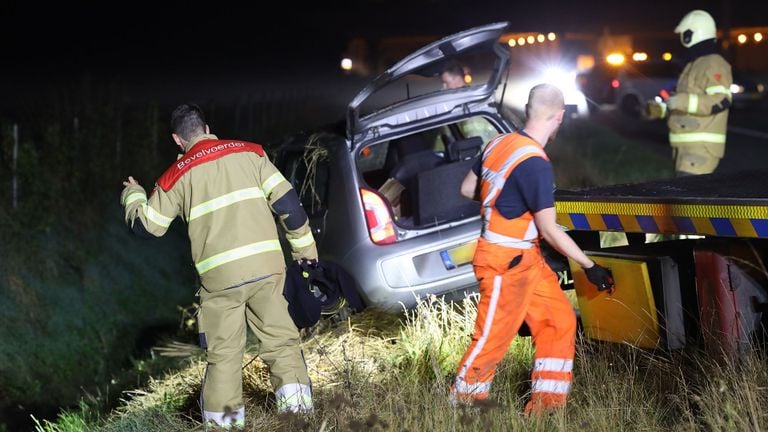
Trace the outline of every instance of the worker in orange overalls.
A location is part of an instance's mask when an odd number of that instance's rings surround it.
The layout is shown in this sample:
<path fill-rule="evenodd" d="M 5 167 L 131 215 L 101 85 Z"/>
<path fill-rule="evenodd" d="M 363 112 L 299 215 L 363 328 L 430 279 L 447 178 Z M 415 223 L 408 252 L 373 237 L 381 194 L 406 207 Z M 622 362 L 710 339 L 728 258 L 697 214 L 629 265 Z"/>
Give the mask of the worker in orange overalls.
<path fill-rule="evenodd" d="M 461 191 L 464 196 L 476 200 L 479 185 L 479 199 L 482 204 L 483 228 L 473 260 L 474 270 L 479 283 L 480 297 L 472 340 L 459 365 L 451 392 L 451 400 L 455 403 L 468 403 L 488 398 L 496 369 L 524 320 L 531 331 L 535 348 L 531 398 L 525 408 L 527 414 L 537 414 L 546 409 L 563 407 L 572 382 L 572 368 L 575 349 L 576 318 L 573 308 L 561 289 L 557 277 L 545 261 L 540 250 L 539 238 L 543 238 L 558 251 L 585 268 L 588 279 L 602 290 L 613 289 L 613 281 L 609 270 L 594 263 L 556 223 L 554 204 L 554 173 L 543 148 L 556 134 L 564 114 L 564 99 L 561 90 L 549 84 L 540 84 L 531 89 L 526 109 L 527 119 L 524 129 L 514 133 L 499 135 L 488 143 L 479 161 L 463 180 Z"/>

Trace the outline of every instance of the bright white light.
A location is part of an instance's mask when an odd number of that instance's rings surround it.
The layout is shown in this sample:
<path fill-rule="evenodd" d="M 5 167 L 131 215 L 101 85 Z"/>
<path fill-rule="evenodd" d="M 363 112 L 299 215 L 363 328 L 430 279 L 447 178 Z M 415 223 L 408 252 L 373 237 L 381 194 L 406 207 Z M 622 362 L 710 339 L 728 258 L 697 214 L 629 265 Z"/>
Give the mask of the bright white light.
<path fill-rule="evenodd" d="M 511 47 L 515 47 L 517 44 L 516 40 L 513 38 L 508 40 L 508 45 Z"/>
<path fill-rule="evenodd" d="M 519 37 L 517 41 L 518 45 L 522 46 L 525 45 L 526 41 L 524 37 Z"/>
<path fill-rule="evenodd" d="M 755 33 L 753 36 L 755 42 L 760 42 L 763 40 L 763 36 L 762 33 Z"/>
<path fill-rule="evenodd" d="M 539 43 L 543 43 L 545 40 L 545 36 L 543 34 L 539 34 L 536 38 Z"/>
<path fill-rule="evenodd" d="M 345 58 L 341 60 L 341 65 L 340 65 L 343 70 L 347 70 L 348 71 L 352 69 L 352 64 L 353 66 L 352 60 L 348 58 Z"/>
<path fill-rule="evenodd" d="M 526 39 L 529 44 L 533 44 L 535 41 L 535 39 L 533 35 L 529 35 Z"/>
<path fill-rule="evenodd" d="M 633 52 L 632 59 L 635 61 L 645 61 L 649 58 L 648 57 L 647 53 L 643 52 L 635 52 L 634 54 Z"/>
<path fill-rule="evenodd" d="M 586 99 L 584 95 L 578 88 L 576 81 L 576 70 L 572 70 L 551 64 L 549 67 L 545 67 L 538 72 L 532 71 L 528 74 L 521 74 L 512 79 L 506 88 L 503 101 L 504 105 L 521 113 L 524 112 L 526 102 L 528 98 L 530 90 L 535 85 L 543 83 L 549 83 L 559 88 L 563 93 L 566 105 L 576 105 L 576 112 L 578 117 L 588 117 L 589 113 Z"/>
<path fill-rule="evenodd" d="M 556 34 L 553 32 L 549 32 L 547 36 L 548 40 L 553 41 L 556 39 Z"/>
<path fill-rule="evenodd" d="M 731 84 L 730 86 L 730 90 L 732 94 L 741 93 L 744 91 L 744 87 L 737 84 Z"/>
<path fill-rule="evenodd" d="M 570 74 L 558 67 L 547 67 L 542 73 L 542 79 L 546 82 L 553 84 L 559 87 L 564 83 L 570 79 Z"/>
<path fill-rule="evenodd" d="M 747 36 L 744 34 L 739 34 L 737 38 L 737 40 L 740 44 L 744 44 L 747 40 Z"/>

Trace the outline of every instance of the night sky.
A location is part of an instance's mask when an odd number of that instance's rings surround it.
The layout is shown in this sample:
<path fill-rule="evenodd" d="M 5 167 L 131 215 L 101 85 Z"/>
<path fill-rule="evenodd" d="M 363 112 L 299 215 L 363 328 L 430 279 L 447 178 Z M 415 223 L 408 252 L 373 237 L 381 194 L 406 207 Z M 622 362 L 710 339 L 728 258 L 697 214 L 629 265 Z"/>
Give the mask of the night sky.
<path fill-rule="evenodd" d="M 338 70 L 339 59 L 351 37 L 359 36 L 373 42 L 382 37 L 423 35 L 439 37 L 478 25 L 508 20 L 512 31 L 599 32 L 606 28 L 615 33 L 626 31 L 670 31 L 690 8 L 703 8 L 711 12 L 720 25 L 768 25 L 768 2 L 749 6 L 744 1 L 621 1 L 589 0 L 554 2 L 419 0 L 368 0 L 302 3 L 286 0 L 270 3 L 268 12 L 266 2 L 238 3 L 212 0 L 208 2 L 72 2 L 57 2 L 50 5 L 17 1 L 3 2 L 0 29 L 0 67 L 4 78 L 0 83 L 0 93 L 15 95 L 20 87 L 84 74 L 139 80 L 171 80 L 179 76 L 213 76 L 220 77 L 244 75 L 265 77 Z"/>

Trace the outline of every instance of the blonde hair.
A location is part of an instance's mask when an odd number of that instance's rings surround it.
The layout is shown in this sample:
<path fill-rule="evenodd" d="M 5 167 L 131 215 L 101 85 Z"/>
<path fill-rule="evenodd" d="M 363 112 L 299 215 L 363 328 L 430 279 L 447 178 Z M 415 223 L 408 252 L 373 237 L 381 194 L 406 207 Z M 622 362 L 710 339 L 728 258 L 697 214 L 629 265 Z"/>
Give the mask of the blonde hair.
<path fill-rule="evenodd" d="M 563 92 L 558 88 L 552 84 L 544 83 L 534 86 L 530 91 L 527 106 L 526 106 L 528 118 L 534 120 L 550 120 L 565 108 Z"/>

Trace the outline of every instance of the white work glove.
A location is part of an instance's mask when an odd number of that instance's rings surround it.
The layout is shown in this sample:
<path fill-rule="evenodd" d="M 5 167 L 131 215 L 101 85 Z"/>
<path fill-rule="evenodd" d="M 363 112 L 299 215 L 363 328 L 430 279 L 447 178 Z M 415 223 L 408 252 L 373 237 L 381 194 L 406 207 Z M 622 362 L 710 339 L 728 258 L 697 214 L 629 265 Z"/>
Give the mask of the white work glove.
<path fill-rule="evenodd" d="M 667 104 L 658 97 L 656 99 L 647 101 L 644 112 L 645 117 L 651 120 L 656 119 L 660 119 L 666 117 L 668 110 Z"/>
<path fill-rule="evenodd" d="M 668 110 L 673 111 L 671 110 L 679 111 L 688 112 L 689 97 L 685 94 L 676 93 L 678 94 L 671 95 L 666 101 L 667 106 Z"/>

